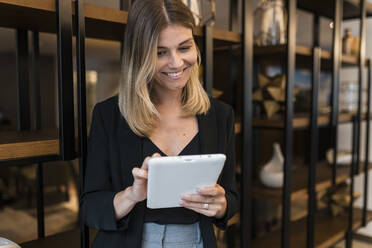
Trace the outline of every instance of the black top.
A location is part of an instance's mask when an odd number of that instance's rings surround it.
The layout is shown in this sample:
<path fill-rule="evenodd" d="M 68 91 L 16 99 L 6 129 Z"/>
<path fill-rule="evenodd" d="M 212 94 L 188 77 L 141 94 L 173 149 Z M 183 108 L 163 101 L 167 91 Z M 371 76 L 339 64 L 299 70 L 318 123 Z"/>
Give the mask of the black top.
<path fill-rule="evenodd" d="M 133 185 L 133 178 L 132 171 L 134 167 L 141 167 L 143 160 L 142 144 L 144 139 L 136 135 L 130 128 L 128 124 L 121 114 L 118 105 L 118 97 L 116 96 L 97 104 L 94 108 L 88 146 L 87 162 L 84 185 L 80 203 L 84 223 L 98 231 L 91 248 L 141 247 L 142 239 L 144 218 L 146 207 L 146 201 L 138 202 L 129 213 L 120 220 L 116 220 L 113 202 L 115 194 Z M 226 215 L 219 219 L 206 216 L 201 214 L 199 224 L 204 248 L 218 248 L 214 233 L 213 224 L 222 229 L 226 229 L 228 220 L 238 211 L 239 201 L 235 178 L 235 150 L 234 115 L 231 107 L 210 97 L 211 107 L 206 115 L 197 115 L 201 154 L 222 153 L 226 155 L 226 161 L 218 182 L 226 191 L 227 207 Z"/>
<path fill-rule="evenodd" d="M 146 207 L 145 213 L 144 222 L 154 222 L 158 224 L 191 224 L 199 221 L 199 214 L 194 211 L 181 207 L 172 208 L 154 209 L 150 209 Z M 197 133 L 192 140 L 187 144 L 179 154 L 180 155 L 193 155 L 200 154 L 200 145 L 199 136 Z M 149 139 L 145 137 L 143 144 L 143 152 L 144 158 L 158 152 L 162 156 L 168 156 L 163 152 Z"/>

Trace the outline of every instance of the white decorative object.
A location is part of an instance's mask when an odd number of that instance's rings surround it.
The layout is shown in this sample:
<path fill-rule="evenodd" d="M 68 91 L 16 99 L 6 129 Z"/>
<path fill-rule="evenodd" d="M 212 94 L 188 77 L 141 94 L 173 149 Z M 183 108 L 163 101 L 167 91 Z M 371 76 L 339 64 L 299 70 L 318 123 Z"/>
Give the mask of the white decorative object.
<path fill-rule="evenodd" d="M 348 151 L 339 151 L 337 154 L 337 164 L 340 165 L 351 165 L 352 159 L 352 153 Z M 333 154 L 334 150 L 332 149 L 328 149 L 326 153 L 326 157 L 329 164 L 333 164 Z"/>
<path fill-rule="evenodd" d="M 257 23 L 259 27 L 255 31 L 255 41 L 256 45 L 263 46 L 285 44 L 286 42 L 286 12 L 284 4 L 282 0 L 259 0 L 258 6 L 255 12 L 255 23 Z"/>
<path fill-rule="evenodd" d="M 0 248 L 21 248 L 20 246 L 13 242 L 7 239 L 0 237 Z"/>
<path fill-rule="evenodd" d="M 202 26 L 209 25 L 213 26 L 215 22 L 216 8 L 215 0 L 209 0 L 210 9 L 205 10 L 204 8 L 203 10 L 203 5 L 205 8 L 205 4 L 206 0 L 203 4 L 202 0 L 182 0 L 183 3 L 190 9 L 193 14 L 196 26 Z"/>
<path fill-rule="evenodd" d="M 284 175 L 283 170 L 284 160 L 283 155 L 281 151 L 280 145 L 278 143 L 274 143 L 273 146 L 273 155 L 271 159 L 268 163 L 264 165 L 260 173 L 260 177 L 261 181 L 265 186 L 275 188 L 279 188 L 283 186 L 283 177 Z"/>
<path fill-rule="evenodd" d="M 192 13 L 193 13 L 196 26 L 197 25 L 199 25 L 202 18 L 201 15 L 201 11 L 200 4 L 198 0 L 182 0 L 185 5 L 188 6 Z"/>

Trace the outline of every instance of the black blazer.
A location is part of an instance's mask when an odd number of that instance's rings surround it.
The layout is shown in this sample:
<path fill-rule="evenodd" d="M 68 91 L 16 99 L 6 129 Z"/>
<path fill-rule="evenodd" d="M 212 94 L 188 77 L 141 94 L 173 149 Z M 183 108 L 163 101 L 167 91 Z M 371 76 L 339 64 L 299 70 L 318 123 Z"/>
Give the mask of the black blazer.
<path fill-rule="evenodd" d="M 97 104 L 94 108 L 88 146 L 88 153 L 86 173 L 83 191 L 80 202 L 84 220 L 87 225 L 99 230 L 92 247 L 126 247 L 130 248 L 141 247 L 143 224 L 146 201 L 136 204 L 129 214 L 118 221 L 115 220 L 113 201 L 115 194 L 133 184 L 132 170 L 135 166 L 140 167 L 143 161 L 141 150 L 142 138 L 138 136 L 131 130 L 119 111 L 118 102 L 118 95 Z M 211 107 L 207 115 L 197 115 L 202 154 L 223 153 L 228 157 L 218 182 L 226 190 L 227 206 L 227 215 L 221 219 L 216 219 L 201 215 L 200 220 L 200 226 L 203 242 L 205 248 L 216 248 L 216 243 L 212 223 L 223 229 L 226 228 L 227 220 L 233 216 L 238 209 L 239 203 L 235 180 L 235 150 L 234 117 L 232 108 L 217 100 L 211 99 Z"/>

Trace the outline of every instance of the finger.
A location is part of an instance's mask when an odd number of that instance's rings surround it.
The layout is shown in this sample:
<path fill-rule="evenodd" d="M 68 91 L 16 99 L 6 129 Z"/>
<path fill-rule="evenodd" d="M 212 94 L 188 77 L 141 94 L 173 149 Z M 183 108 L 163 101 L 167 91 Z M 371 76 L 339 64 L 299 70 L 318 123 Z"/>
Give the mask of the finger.
<path fill-rule="evenodd" d="M 133 176 L 135 179 L 146 180 L 148 179 L 148 172 L 145 170 L 135 167 L 136 168 L 133 168 L 132 172 Z"/>
<path fill-rule="evenodd" d="M 198 194 L 186 194 L 188 195 L 183 195 L 181 196 L 181 200 L 193 202 L 206 203 L 213 203 L 217 201 L 217 199 L 215 197 L 202 195 Z"/>
<path fill-rule="evenodd" d="M 205 209 L 205 206 L 206 202 L 192 202 L 180 200 L 182 201 L 179 202 L 181 206 L 189 208 L 194 208 Z M 221 204 L 214 204 L 208 203 L 208 209 L 205 210 L 219 210 L 221 208 L 220 205 Z"/>
<path fill-rule="evenodd" d="M 214 186 L 208 186 L 200 188 L 197 189 L 197 192 L 202 195 L 216 196 L 221 195 L 225 195 L 225 191 L 224 188 L 217 184 Z"/>
<path fill-rule="evenodd" d="M 152 157 L 148 156 L 144 159 L 144 160 L 142 164 L 141 169 L 146 170 L 148 170 L 148 160 Z"/>
<path fill-rule="evenodd" d="M 155 153 L 151 156 L 147 156 L 143 162 L 142 167 L 141 165 L 141 169 L 148 170 L 148 163 L 149 159 L 151 159 L 153 157 L 160 157 L 162 156 L 158 153 Z"/>
<path fill-rule="evenodd" d="M 191 210 L 192 210 L 196 212 L 204 215 L 210 217 L 212 217 L 216 215 L 216 211 L 214 210 L 197 208 L 193 207 L 184 207 Z"/>
<path fill-rule="evenodd" d="M 158 153 L 155 153 L 151 156 L 154 157 L 160 157 L 162 156 Z"/>

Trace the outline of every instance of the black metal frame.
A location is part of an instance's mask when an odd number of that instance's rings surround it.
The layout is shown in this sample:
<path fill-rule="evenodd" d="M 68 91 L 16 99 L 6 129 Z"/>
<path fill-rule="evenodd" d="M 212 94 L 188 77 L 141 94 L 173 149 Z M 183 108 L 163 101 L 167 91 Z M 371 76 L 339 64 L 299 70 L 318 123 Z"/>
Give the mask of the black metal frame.
<path fill-rule="evenodd" d="M 371 90 L 372 70 L 372 66 L 371 59 L 368 59 L 367 63 L 368 71 L 367 92 L 367 103 L 366 124 L 366 137 L 365 150 L 364 173 L 364 193 L 363 210 L 363 214 L 362 225 L 365 226 L 367 225 L 367 211 L 368 197 L 369 175 L 369 154 L 370 132 L 370 117 L 371 111 L 370 107 L 371 103 Z"/>
<path fill-rule="evenodd" d="M 320 16 L 315 14 L 313 21 L 313 56 L 312 79 L 311 105 L 310 126 L 310 130 L 309 134 L 310 140 L 309 144 L 310 150 L 309 168 L 308 185 L 308 206 L 307 229 L 307 247 L 309 248 L 314 247 L 315 232 L 315 228 L 316 202 L 316 168 L 318 160 L 318 145 L 319 141 L 318 116 L 318 97 L 320 80 L 321 66 L 321 57 L 320 38 Z"/>
<path fill-rule="evenodd" d="M 332 58 L 332 81 L 331 98 L 332 96 L 331 105 L 331 118 L 330 127 L 331 135 L 332 147 L 334 151 L 333 156 L 332 179 L 332 185 L 335 186 L 336 184 L 337 170 L 336 172 L 337 164 L 337 143 L 338 121 L 338 117 L 339 111 L 338 104 L 340 75 L 341 57 L 341 51 L 342 53 L 340 42 L 341 44 L 341 26 L 343 11 L 343 0 L 334 0 L 334 22 L 333 35 Z"/>
<path fill-rule="evenodd" d="M 365 22 L 366 18 L 366 7 L 365 0 L 360 0 L 360 31 L 359 29 L 360 35 L 359 50 L 358 83 L 359 87 L 358 88 L 358 97 L 357 120 L 357 136 L 356 147 L 357 151 L 356 158 L 356 169 L 355 173 L 359 173 L 360 169 L 360 144 L 361 130 L 362 108 L 362 92 L 363 84 L 365 80 L 364 72 L 365 62 L 365 50 L 366 30 L 366 26 Z"/>
<path fill-rule="evenodd" d="M 235 110 L 237 104 L 235 95 L 236 95 L 237 78 L 238 76 L 239 62 L 237 56 L 234 55 L 233 50 L 233 46 L 229 44 L 229 72 L 228 101 L 233 107 Z M 230 0 L 229 19 L 229 30 L 234 32 L 235 31 L 236 32 L 238 28 L 238 1 L 236 0 Z"/>
<path fill-rule="evenodd" d="M 35 130 L 39 130 L 41 127 L 41 107 L 40 100 L 41 102 L 40 95 L 40 63 L 39 36 L 39 32 L 33 30 L 32 35 L 33 43 L 32 70 L 33 74 L 32 81 L 33 96 L 34 108 L 34 113 L 35 115 L 33 121 L 32 129 Z"/>
<path fill-rule="evenodd" d="M 286 88 L 285 111 L 285 136 L 284 144 L 285 148 L 284 171 L 283 200 L 282 201 L 283 205 L 282 210 L 282 230 L 281 247 L 286 248 L 290 248 L 290 218 L 292 182 L 292 174 L 291 167 L 292 163 L 293 135 L 293 119 L 294 115 L 293 104 L 293 93 L 294 83 L 295 63 L 296 41 L 296 18 L 297 0 L 287 0 L 287 9 L 288 17 L 287 26 L 286 63 L 285 67 L 286 75 Z"/>
<path fill-rule="evenodd" d="M 345 235 L 346 243 L 346 248 L 352 248 L 353 230 L 353 211 L 354 199 L 353 195 L 354 191 L 354 177 L 356 169 L 357 155 L 358 152 L 359 154 L 357 142 L 359 141 L 358 134 L 358 117 L 354 115 L 352 122 L 352 161 L 350 171 L 350 200 L 348 212 L 348 225 L 347 230 Z"/>
<path fill-rule="evenodd" d="M 320 47 L 320 16 L 318 15 L 314 15 L 313 24 L 313 47 Z"/>
<path fill-rule="evenodd" d="M 319 85 L 320 81 L 321 63 L 321 49 L 318 47 L 313 47 L 313 58 L 312 81 L 312 94 L 311 106 L 310 143 L 310 160 L 309 167 L 308 190 L 309 197 L 308 200 L 308 208 L 307 231 L 307 247 L 310 248 L 314 247 L 314 233 L 315 225 L 316 203 L 316 192 L 315 188 L 316 174 L 316 167 L 318 159 L 318 98 Z"/>
<path fill-rule="evenodd" d="M 56 0 L 57 22 L 57 31 L 58 29 L 57 38 L 58 62 L 58 83 L 59 91 L 58 89 L 59 113 L 59 125 L 60 147 L 60 152 L 62 160 L 70 160 L 75 158 L 75 139 L 74 110 L 73 87 L 73 70 L 72 47 L 72 7 L 70 1 Z"/>
<path fill-rule="evenodd" d="M 78 103 L 78 126 L 79 148 L 79 178 L 80 182 L 79 195 L 81 195 L 84 187 L 84 181 L 87 158 L 87 125 L 86 98 L 86 80 L 85 51 L 85 27 L 84 0 L 75 0 L 75 16 L 76 44 L 77 74 L 77 81 Z M 81 248 L 89 248 L 89 227 L 85 225 L 84 215 L 81 209 L 79 209 L 79 216 L 81 232 L 80 241 L 81 239 Z"/>
<path fill-rule="evenodd" d="M 42 238 L 45 237 L 45 231 L 44 210 L 44 193 L 43 188 L 44 184 L 43 169 L 43 165 L 42 163 L 38 163 L 36 167 L 36 188 L 37 202 L 36 200 L 37 206 L 37 220 L 38 234 L 38 238 Z"/>
<path fill-rule="evenodd" d="M 34 107 L 34 115 L 33 130 L 39 130 L 41 127 L 41 116 L 40 93 L 40 63 L 39 56 L 40 58 L 39 41 L 39 34 L 37 31 L 33 31 L 32 35 L 33 41 L 33 47 L 32 66 L 33 78 L 32 82 Z M 43 170 L 43 166 L 42 162 L 38 162 L 36 166 L 36 190 L 37 218 L 38 234 L 38 238 L 42 238 L 45 237 L 45 230 L 44 207 L 44 192 L 43 188 L 44 184 Z"/>
<path fill-rule="evenodd" d="M 252 201 L 250 193 L 252 182 L 252 152 L 253 146 L 252 142 L 253 132 L 252 126 L 253 110 L 252 96 L 253 82 L 253 0 L 242 0 L 242 7 L 242 55 L 243 68 L 242 73 L 243 84 L 242 97 L 243 104 L 242 121 L 241 125 L 242 129 L 242 138 L 241 147 L 242 151 L 241 166 L 242 175 L 241 182 L 241 192 L 242 197 L 241 201 L 240 224 L 241 231 L 240 235 L 242 248 L 251 247 L 251 240 L 252 228 L 251 217 Z"/>
<path fill-rule="evenodd" d="M 16 34 L 16 40 L 17 44 L 16 49 L 17 78 L 17 108 L 18 130 L 21 131 L 26 130 L 30 130 L 31 128 L 30 100 L 29 89 L 30 85 L 29 78 L 29 66 L 28 43 L 28 31 L 23 29 L 17 29 Z"/>
<path fill-rule="evenodd" d="M 207 25 L 203 27 L 203 50 L 204 48 L 203 55 L 203 78 L 204 88 L 206 91 L 208 95 L 212 96 L 213 88 L 213 27 L 209 25 Z"/>

